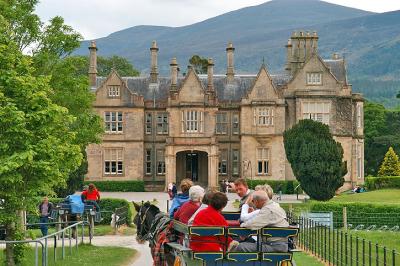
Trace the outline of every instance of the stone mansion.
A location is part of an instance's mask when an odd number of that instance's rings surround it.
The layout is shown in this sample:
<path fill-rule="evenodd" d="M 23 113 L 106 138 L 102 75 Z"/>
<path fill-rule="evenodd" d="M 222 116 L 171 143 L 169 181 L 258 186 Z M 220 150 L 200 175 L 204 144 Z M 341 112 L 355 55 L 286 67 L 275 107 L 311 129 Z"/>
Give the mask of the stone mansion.
<path fill-rule="evenodd" d="M 241 177 L 270 180 L 291 180 L 296 179 L 286 158 L 282 133 L 302 119 L 312 119 L 329 125 L 331 133 L 344 149 L 344 159 L 347 163 L 348 171 L 345 177 L 345 188 L 364 181 L 363 97 L 354 92 L 347 79 L 345 60 L 336 54 L 329 59 L 322 59 L 318 53 L 318 37 L 316 32 L 294 32 L 286 44 L 287 58 L 284 74 L 271 74 L 263 63 L 256 75 L 241 75 L 234 72 L 234 48 L 231 42 L 226 48 L 227 60 L 226 74 L 214 74 L 212 58 L 208 59 L 208 73 L 200 76 L 190 66 L 185 75 L 180 74 L 177 60 L 172 57 L 169 77 L 159 77 L 157 64 L 158 48 L 155 41 L 150 48 L 151 66 L 150 76 L 122 77 L 114 70 L 106 77 L 97 77 L 96 43 L 92 42 L 90 46 L 90 60 L 89 77 L 92 91 L 97 96 L 93 107 L 104 120 L 105 131 L 102 144 L 92 144 L 87 147 L 88 169 L 86 180 L 143 180 L 146 186 L 162 190 L 170 182 L 177 182 L 186 177 L 204 186 L 217 187 L 220 180 Z"/>

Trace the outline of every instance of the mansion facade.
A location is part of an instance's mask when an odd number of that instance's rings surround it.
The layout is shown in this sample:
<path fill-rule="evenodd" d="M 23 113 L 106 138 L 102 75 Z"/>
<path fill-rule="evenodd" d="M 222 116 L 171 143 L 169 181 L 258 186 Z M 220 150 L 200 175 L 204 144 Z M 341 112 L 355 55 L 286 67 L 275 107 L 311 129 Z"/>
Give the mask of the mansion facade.
<path fill-rule="evenodd" d="M 241 177 L 270 180 L 291 180 L 296 179 L 286 158 L 282 133 L 302 119 L 312 119 L 329 125 L 331 133 L 344 149 L 344 159 L 347 163 L 348 171 L 345 177 L 345 188 L 364 182 L 363 98 L 360 94 L 354 93 L 347 79 L 345 60 L 336 54 L 329 59 L 322 59 L 318 54 L 318 37 L 316 33 L 294 32 L 287 43 L 287 62 L 283 74 L 271 74 L 263 63 L 257 75 L 236 75 L 234 67 L 234 48 L 231 42 L 226 48 L 227 58 L 226 75 L 214 74 L 214 61 L 208 58 L 208 73 L 200 76 L 190 67 L 185 75 L 180 75 L 176 58 L 171 59 L 169 77 L 159 77 L 157 64 L 158 48 L 155 41 L 150 48 L 151 62 L 150 75 L 145 77 L 122 77 L 114 70 L 106 77 L 97 77 L 96 43 L 92 42 L 90 46 L 90 60 L 89 77 L 92 91 L 97 96 L 93 107 L 104 120 L 105 131 L 102 144 L 92 144 L 87 147 L 88 169 L 86 180 L 100 181 L 107 180 L 143 180 L 148 188 L 163 189 L 169 182 L 178 182 L 184 178 L 189 178 L 204 186 L 217 187 L 220 180 Z"/>

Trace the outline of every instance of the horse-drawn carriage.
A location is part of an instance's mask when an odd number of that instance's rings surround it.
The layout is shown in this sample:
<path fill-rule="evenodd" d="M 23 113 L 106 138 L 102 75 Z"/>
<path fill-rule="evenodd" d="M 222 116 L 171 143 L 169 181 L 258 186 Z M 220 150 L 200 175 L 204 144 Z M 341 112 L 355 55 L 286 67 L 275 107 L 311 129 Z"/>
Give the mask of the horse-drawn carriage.
<path fill-rule="evenodd" d="M 182 266 L 195 266 L 199 265 L 208 266 L 233 266 L 237 265 L 246 266 L 278 266 L 295 265 L 292 255 L 292 251 L 282 252 L 278 253 L 274 252 L 266 252 L 262 251 L 261 244 L 270 242 L 267 240 L 272 237 L 286 238 L 295 239 L 298 233 L 298 228 L 262 228 L 258 230 L 253 230 L 241 227 L 237 225 L 224 227 L 220 226 L 190 226 L 176 221 L 172 221 L 174 231 L 177 241 L 168 241 L 166 236 L 163 237 L 162 250 L 168 254 L 164 255 L 167 265 Z M 158 236 L 163 234 L 168 227 L 171 228 L 170 222 L 166 216 L 159 212 L 158 208 L 153 205 L 147 204 L 142 204 L 138 210 L 138 214 L 135 218 L 135 223 L 138 228 L 138 238 L 142 240 L 148 240 L 152 249 L 157 245 L 160 239 Z M 191 241 L 199 241 L 199 237 L 209 237 L 211 236 L 221 236 L 225 241 L 229 237 L 237 239 L 255 238 L 258 245 L 257 251 L 253 252 L 228 252 L 224 251 L 214 252 L 197 252 L 189 248 Z M 240 213 L 230 213 L 222 213 L 226 220 L 239 220 Z M 228 243 L 219 243 L 226 247 Z M 162 224 L 165 226 L 158 226 L 154 224 Z M 161 264 L 155 263 L 155 265 L 165 265 Z M 171 258 L 167 259 L 168 255 Z"/>

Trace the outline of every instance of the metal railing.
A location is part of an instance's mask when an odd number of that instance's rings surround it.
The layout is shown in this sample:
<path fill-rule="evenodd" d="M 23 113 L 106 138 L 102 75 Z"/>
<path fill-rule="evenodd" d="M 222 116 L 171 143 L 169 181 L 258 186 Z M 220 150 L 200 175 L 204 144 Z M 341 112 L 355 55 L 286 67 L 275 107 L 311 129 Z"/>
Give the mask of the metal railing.
<path fill-rule="evenodd" d="M 66 248 L 70 249 L 69 250 L 69 254 L 72 255 L 73 247 L 73 243 L 74 241 L 76 251 L 78 251 L 79 245 L 84 243 L 84 228 L 87 224 L 90 228 L 90 224 L 83 221 L 79 221 L 60 230 L 56 232 L 43 237 L 31 240 L 26 240 L 0 241 L 0 246 L 8 244 L 28 244 L 34 246 L 35 260 L 35 266 L 39 266 L 39 260 L 41 254 L 41 266 L 48 266 L 49 256 L 49 248 L 53 248 L 53 261 L 56 262 L 58 258 L 57 253 L 58 242 L 57 240 L 59 237 L 61 244 L 61 259 L 64 259 L 66 254 Z M 79 237 L 79 229 L 81 226 L 81 234 Z M 41 249 L 41 253 L 39 255 L 39 245 Z M 91 245 L 91 237 L 89 237 L 89 242 Z M 56 223 L 48 223 L 51 224 L 58 224 Z M 53 242 L 52 246 L 49 245 Z M 40 223 L 36 224 L 40 226 Z M 33 223 L 28 225 L 34 225 Z"/>
<path fill-rule="evenodd" d="M 360 265 L 367 265 L 371 266 L 390 265 L 395 266 L 400 260 L 400 253 L 393 249 L 389 249 L 382 245 L 357 236 L 345 230 L 337 228 L 333 229 L 305 217 L 292 218 L 292 221 L 298 223 L 300 228 L 300 231 L 298 239 L 298 245 L 304 250 L 311 253 L 329 265 L 345 266 Z"/>
<path fill-rule="evenodd" d="M 127 222 L 129 207 L 125 206 L 126 207 L 115 208 L 115 209 L 112 215 L 112 224 L 114 227 L 114 233 L 116 233 L 118 229 L 121 225 L 126 224 Z"/>

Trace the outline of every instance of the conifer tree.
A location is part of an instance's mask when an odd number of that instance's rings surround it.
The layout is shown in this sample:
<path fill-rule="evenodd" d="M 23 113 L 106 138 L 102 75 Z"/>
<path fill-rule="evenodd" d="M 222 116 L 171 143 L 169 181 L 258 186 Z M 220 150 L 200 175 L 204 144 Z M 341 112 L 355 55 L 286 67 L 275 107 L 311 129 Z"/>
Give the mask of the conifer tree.
<path fill-rule="evenodd" d="M 400 176 L 400 163 L 399 159 L 397 155 L 392 147 L 390 147 L 386 154 L 378 172 L 379 176 Z"/>

